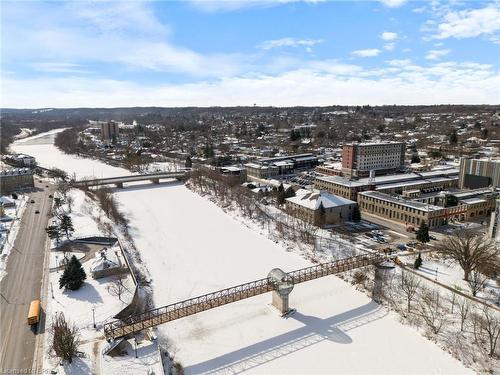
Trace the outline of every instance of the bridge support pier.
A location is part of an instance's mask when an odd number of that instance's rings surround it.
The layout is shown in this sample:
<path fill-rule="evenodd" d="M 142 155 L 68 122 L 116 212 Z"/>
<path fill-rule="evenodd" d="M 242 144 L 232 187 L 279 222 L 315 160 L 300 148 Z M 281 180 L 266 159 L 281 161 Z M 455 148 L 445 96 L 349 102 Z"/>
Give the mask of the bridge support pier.
<path fill-rule="evenodd" d="M 386 295 L 386 290 L 390 279 L 394 271 L 395 265 L 389 262 L 383 262 L 375 265 L 375 271 L 374 284 L 372 292 L 372 298 L 375 302 L 380 303 L 385 299 Z"/>
<path fill-rule="evenodd" d="M 151 182 L 154 184 L 159 184 L 159 178 L 154 178 L 156 179 L 151 179 Z"/>
<path fill-rule="evenodd" d="M 272 305 L 282 314 L 286 314 L 289 310 L 289 295 L 293 289 L 294 286 L 293 279 L 288 276 L 285 272 L 278 268 L 269 271 L 268 278 L 274 286 L 274 290 L 272 292 Z"/>
<path fill-rule="evenodd" d="M 275 290 L 272 293 L 272 305 L 282 314 L 286 314 L 289 310 L 289 296 L 288 294 L 282 295 L 279 291 Z"/>
<path fill-rule="evenodd" d="M 116 188 L 121 188 L 119 189 L 123 188 L 123 182 L 119 182 L 115 184 Z"/>

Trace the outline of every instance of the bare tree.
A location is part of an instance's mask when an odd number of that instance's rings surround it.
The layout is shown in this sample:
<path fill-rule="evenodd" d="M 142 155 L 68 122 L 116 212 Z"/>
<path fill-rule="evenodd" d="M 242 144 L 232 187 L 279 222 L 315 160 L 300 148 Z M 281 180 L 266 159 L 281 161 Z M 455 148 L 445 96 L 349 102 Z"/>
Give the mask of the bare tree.
<path fill-rule="evenodd" d="M 488 338 L 489 346 L 489 356 L 493 357 L 495 354 L 499 336 L 500 336 L 500 314 L 493 309 L 484 305 L 482 313 L 482 328 L 486 333 Z"/>
<path fill-rule="evenodd" d="M 123 274 L 118 274 L 114 279 L 108 287 L 108 292 L 112 295 L 118 297 L 121 302 L 122 300 L 122 295 L 128 290 L 125 284 L 126 278 L 127 277 Z"/>
<path fill-rule="evenodd" d="M 411 302 L 414 298 L 417 292 L 420 285 L 420 281 L 417 276 L 413 274 L 406 271 L 402 270 L 401 279 L 401 284 L 400 286 L 406 298 L 407 304 L 407 312 L 409 313 L 411 310 Z"/>
<path fill-rule="evenodd" d="M 471 272 L 485 264 L 496 264 L 498 256 L 494 242 L 476 234 L 469 230 L 462 231 L 458 231 L 453 235 L 447 237 L 438 247 L 438 251 L 446 258 L 457 262 L 464 271 L 464 280 L 468 281 Z"/>
<path fill-rule="evenodd" d="M 438 290 L 431 291 L 425 290 L 419 304 L 419 312 L 424 321 L 434 334 L 438 334 L 445 325 L 448 319 L 448 317 L 443 308 L 442 301 L 440 294 Z"/>
<path fill-rule="evenodd" d="M 451 311 L 450 311 L 452 315 L 454 312 L 454 310 L 456 302 L 456 298 L 457 294 L 452 291 L 450 294 Z"/>
<path fill-rule="evenodd" d="M 470 303 L 468 298 L 462 297 L 462 298 L 458 300 L 457 304 L 460 317 L 460 332 L 463 332 L 465 323 L 469 315 L 470 309 Z"/>
<path fill-rule="evenodd" d="M 72 208 L 74 201 L 74 200 L 73 196 L 69 195 L 68 197 L 67 195 L 66 201 L 68 208 L 68 212 L 70 213 L 72 212 Z"/>
<path fill-rule="evenodd" d="M 64 181 L 57 183 L 57 189 L 60 193 L 64 200 L 66 200 L 67 196 L 68 193 L 71 188 L 70 184 Z"/>
<path fill-rule="evenodd" d="M 51 326 L 52 338 L 52 342 L 51 349 L 55 352 L 57 356 L 71 363 L 73 358 L 76 354 L 80 342 L 79 337 L 80 339 L 79 331 L 75 324 L 72 324 L 66 321 L 64 314 L 61 312 L 56 314 Z"/>
<path fill-rule="evenodd" d="M 485 288 L 487 280 L 486 276 L 482 275 L 476 268 L 475 270 L 473 270 L 470 276 L 468 282 L 467 280 L 470 289 L 473 296 L 476 296 L 478 292 L 482 291 Z"/>

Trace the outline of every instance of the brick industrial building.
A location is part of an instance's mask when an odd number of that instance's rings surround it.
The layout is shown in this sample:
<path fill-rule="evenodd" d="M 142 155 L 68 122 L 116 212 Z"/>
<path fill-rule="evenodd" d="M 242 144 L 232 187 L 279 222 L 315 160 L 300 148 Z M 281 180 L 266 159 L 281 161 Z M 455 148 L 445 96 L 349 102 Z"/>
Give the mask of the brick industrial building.
<path fill-rule="evenodd" d="M 33 171 L 28 168 L 16 168 L 12 169 L 5 169 L 0 171 L 0 194 L 8 194 L 14 191 L 34 187 L 34 182 Z"/>

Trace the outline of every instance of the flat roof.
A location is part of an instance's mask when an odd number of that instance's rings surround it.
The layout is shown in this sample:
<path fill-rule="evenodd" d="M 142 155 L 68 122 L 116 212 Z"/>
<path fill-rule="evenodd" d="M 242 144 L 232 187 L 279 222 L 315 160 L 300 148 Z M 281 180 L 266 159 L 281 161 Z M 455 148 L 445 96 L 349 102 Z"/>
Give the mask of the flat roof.
<path fill-rule="evenodd" d="M 338 176 L 317 176 L 316 179 L 321 181 L 330 182 L 349 187 L 359 187 L 367 185 L 365 184 L 355 180 L 349 180 L 345 178 Z"/>
<path fill-rule="evenodd" d="M 346 143 L 343 145 L 347 145 L 366 146 L 374 146 L 381 145 L 379 146 L 394 144 L 405 144 L 405 142 L 399 141 L 382 141 L 378 142 L 369 142 L 355 143 L 357 142 L 350 143 Z"/>
<path fill-rule="evenodd" d="M 375 191 L 368 191 L 359 193 L 361 195 L 371 197 L 388 202 L 398 204 L 403 206 L 408 207 L 422 211 L 427 212 L 442 210 L 443 208 L 438 206 L 426 204 L 408 199 L 398 196 L 394 196 L 379 192 Z"/>
<path fill-rule="evenodd" d="M 479 198 L 468 198 L 466 199 L 460 199 L 460 202 L 463 203 L 470 204 L 485 203 L 486 201 L 485 199 Z"/>
<path fill-rule="evenodd" d="M 386 188 L 395 187 L 425 183 L 426 181 L 431 182 L 450 181 L 458 178 L 458 169 L 453 168 L 447 170 L 426 172 L 426 174 L 422 173 L 408 173 L 393 175 L 377 176 L 372 180 L 369 178 L 362 178 L 358 180 L 352 180 L 339 176 L 317 176 L 318 180 L 335 183 L 341 185 L 349 187 L 356 187 L 367 186 L 374 183 L 377 187 Z"/>

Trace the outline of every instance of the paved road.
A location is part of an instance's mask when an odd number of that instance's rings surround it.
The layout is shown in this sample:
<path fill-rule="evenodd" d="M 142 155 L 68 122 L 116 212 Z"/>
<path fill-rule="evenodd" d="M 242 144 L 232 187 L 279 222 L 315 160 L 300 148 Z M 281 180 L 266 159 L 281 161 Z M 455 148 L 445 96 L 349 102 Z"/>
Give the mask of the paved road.
<path fill-rule="evenodd" d="M 36 339 L 36 335 L 27 324 L 26 320 L 30 302 L 34 299 L 40 299 L 41 282 L 43 273 L 46 237 L 45 228 L 47 224 L 51 201 L 48 196 L 53 193 L 54 187 L 45 188 L 46 183 L 40 183 L 36 180 L 35 185 L 39 190 L 30 193 L 30 200 L 34 198 L 35 204 L 28 201 L 15 242 L 8 259 L 6 274 L 0 284 L 0 365 L 3 374 L 12 369 L 32 369 Z M 44 324 L 40 324 L 39 330 L 41 334 L 44 330 Z M 35 210 L 39 210 L 40 214 L 35 214 Z"/>

